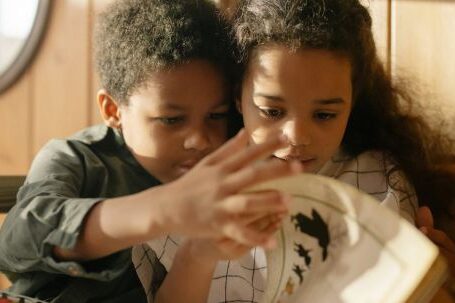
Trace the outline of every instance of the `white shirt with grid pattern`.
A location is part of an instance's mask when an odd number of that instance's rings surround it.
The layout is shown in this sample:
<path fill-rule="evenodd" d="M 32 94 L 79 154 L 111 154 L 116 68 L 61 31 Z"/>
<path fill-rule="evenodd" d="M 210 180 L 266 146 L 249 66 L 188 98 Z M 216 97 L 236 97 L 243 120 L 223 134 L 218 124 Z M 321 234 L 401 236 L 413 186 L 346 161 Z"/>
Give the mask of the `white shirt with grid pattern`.
<path fill-rule="evenodd" d="M 349 184 L 374 197 L 382 204 L 392 209 L 413 224 L 417 208 L 417 199 L 414 191 L 403 175 L 383 152 L 372 151 L 363 153 L 354 158 L 338 154 L 322 167 L 318 174 L 328 176 Z M 266 282 L 267 269 L 264 249 L 255 248 L 238 260 L 230 261 L 220 261 L 215 269 L 208 299 L 208 303 L 248 302 L 261 302 Z M 168 236 L 156 239 L 133 249 L 133 260 L 139 277 L 147 293 L 149 302 L 153 302 L 153 295 L 151 290 L 152 280 L 152 266 L 158 261 L 169 271 L 176 252 L 182 240 L 177 236 Z"/>

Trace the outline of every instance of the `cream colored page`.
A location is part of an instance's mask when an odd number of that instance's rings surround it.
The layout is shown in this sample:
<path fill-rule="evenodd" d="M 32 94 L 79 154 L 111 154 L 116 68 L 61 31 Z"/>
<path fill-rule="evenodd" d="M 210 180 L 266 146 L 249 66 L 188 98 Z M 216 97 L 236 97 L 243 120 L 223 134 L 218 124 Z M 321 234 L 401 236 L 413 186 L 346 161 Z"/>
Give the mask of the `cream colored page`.
<path fill-rule="evenodd" d="M 280 249 L 268 254 L 268 284 L 264 302 L 394 302 L 403 302 L 411 294 L 438 254 L 437 248 L 409 223 L 367 195 L 350 186 L 325 177 L 310 175 L 299 176 L 271 182 L 260 188 L 277 188 L 293 194 L 294 198 L 291 214 L 279 235 Z M 319 235 L 309 235 L 300 230 L 308 231 L 319 226 L 322 231 Z"/>

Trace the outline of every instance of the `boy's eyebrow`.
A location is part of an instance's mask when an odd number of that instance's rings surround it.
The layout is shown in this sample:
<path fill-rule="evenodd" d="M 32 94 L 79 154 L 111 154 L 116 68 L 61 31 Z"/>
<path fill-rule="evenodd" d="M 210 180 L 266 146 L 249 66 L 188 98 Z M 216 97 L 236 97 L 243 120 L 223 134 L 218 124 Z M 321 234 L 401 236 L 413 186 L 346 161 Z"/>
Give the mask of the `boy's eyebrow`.
<path fill-rule="evenodd" d="M 230 104 L 230 103 L 226 101 L 227 102 L 223 102 L 218 104 L 213 107 L 214 108 L 219 109 L 217 108 L 222 108 L 226 107 L 229 108 Z"/>
<path fill-rule="evenodd" d="M 285 100 L 283 98 L 279 96 L 275 96 L 259 93 L 254 93 L 253 97 L 259 97 L 271 100 L 271 101 L 282 102 Z"/>
<path fill-rule="evenodd" d="M 343 98 L 339 97 L 335 98 L 321 99 L 312 100 L 312 103 L 316 103 L 322 105 L 340 104 L 345 103 L 345 100 Z M 255 97 L 259 97 L 271 100 L 271 101 L 282 102 L 285 100 L 283 98 L 279 96 L 274 96 L 260 93 L 256 93 L 252 96 Z"/>
<path fill-rule="evenodd" d="M 186 108 L 177 104 L 171 103 L 165 103 L 159 106 L 162 107 L 166 109 L 180 111 L 186 110 L 184 109 Z M 223 102 L 214 106 L 213 108 L 229 107 L 229 103 L 227 102 Z"/>

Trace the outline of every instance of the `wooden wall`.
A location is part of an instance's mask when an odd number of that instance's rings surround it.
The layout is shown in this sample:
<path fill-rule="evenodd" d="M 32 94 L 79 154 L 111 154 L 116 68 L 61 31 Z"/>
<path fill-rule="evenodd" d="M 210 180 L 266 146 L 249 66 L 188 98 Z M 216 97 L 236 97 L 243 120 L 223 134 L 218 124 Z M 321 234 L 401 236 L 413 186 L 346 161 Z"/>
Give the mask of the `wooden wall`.
<path fill-rule="evenodd" d="M 34 156 L 43 144 L 51 138 L 67 136 L 86 126 L 100 122 L 95 100 L 98 84 L 94 71 L 91 66 L 92 31 L 96 13 L 112 0 L 52 0 L 53 6 L 47 31 L 40 49 L 29 68 L 16 84 L 0 95 L 0 174 L 25 174 Z M 455 77 L 455 38 L 453 32 L 455 25 L 455 2 L 440 0 L 362 0 L 370 8 L 374 21 L 374 30 L 379 52 L 389 70 L 393 73 L 405 72 L 413 75 L 425 84 L 434 94 L 433 102 L 439 102 L 448 115 L 440 118 L 452 121 L 455 116 L 455 92 L 452 88 Z"/>
<path fill-rule="evenodd" d="M 16 84 L 0 95 L 0 141 L 2 145 L 0 152 L 0 174 L 22 174 L 26 173 L 32 159 L 41 146 L 51 138 L 67 136 L 88 125 L 100 122 L 95 100 L 98 84 L 95 73 L 91 66 L 92 31 L 96 13 L 112 0 L 54 0 L 49 26 L 39 52 L 26 72 Z M 412 75 L 434 94 L 435 100 L 440 101 L 451 111 L 455 106 L 455 92 L 451 87 L 455 74 L 455 37 L 451 31 L 455 26 L 455 2 L 432 0 L 362 0 L 370 8 L 374 21 L 374 29 L 379 53 L 392 73 Z"/>

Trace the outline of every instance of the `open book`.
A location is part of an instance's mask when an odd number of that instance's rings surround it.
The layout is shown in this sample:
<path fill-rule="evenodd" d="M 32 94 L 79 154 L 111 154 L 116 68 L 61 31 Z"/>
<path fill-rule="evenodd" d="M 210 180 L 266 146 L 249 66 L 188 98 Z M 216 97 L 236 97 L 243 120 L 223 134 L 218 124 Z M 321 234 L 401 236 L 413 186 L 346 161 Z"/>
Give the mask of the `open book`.
<path fill-rule="evenodd" d="M 293 197 L 290 216 L 278 233 L 278 247 L 272 251 L 267 252 L 267 284 L 263 303 L 340 302 L 428 302 L 447 277 L 447 267 L 444 259 L 439 255 L 438 248 L 410 223 L 386 207 L 380 205 L 375 199 L 351 186 L 330 178 L 320 176 L 303 174 L 298 176 L 271 181 L 254 188 L 258 190 L 275 188 L 290 193 Z"/>

